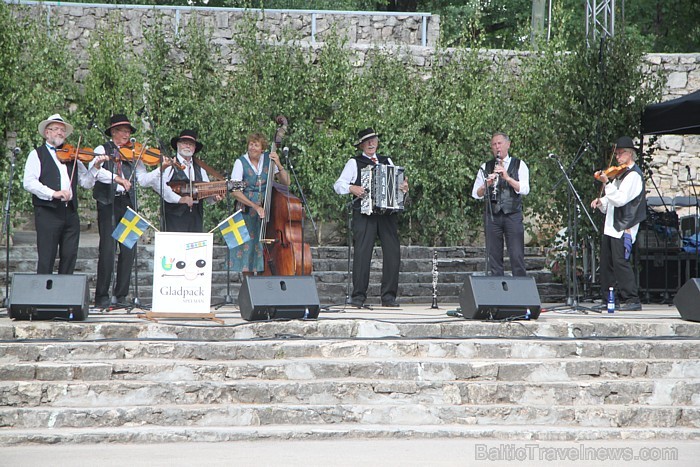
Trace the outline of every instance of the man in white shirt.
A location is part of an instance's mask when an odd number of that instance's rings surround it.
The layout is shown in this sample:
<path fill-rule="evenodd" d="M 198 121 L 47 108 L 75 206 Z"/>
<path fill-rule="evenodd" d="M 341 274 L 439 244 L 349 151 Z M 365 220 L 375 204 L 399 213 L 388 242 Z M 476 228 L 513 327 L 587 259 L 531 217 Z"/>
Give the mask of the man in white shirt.
<path fill-rule="evenodd" d="M 600 260 L 600 276 L 601 294 L 606 307 L 608 287 L 613 287 L 616 292 L 616 299 L 620 301 L 619 311 L 638 311 L 642 309 L 638 294 L 638 289 L 634 272 L 630 261 L 633 245 L 636 239 L 640 223 L 646 219 L 646 193 L 643 173 L 635 161 L 636 154 L 632 138 L 626 137 L 618 138 L 615 148 L 615 154 L 618 166 L 627 168 L 611 181 L 603 171 L 596 173 L 596 178 L 605 184 L 604 196 L 591 201 L 591 208 L 598 209 L 605 214 L 605 222 L 601 245 Z"/>
<path fill-rule="evenodd" d="M 363 153 L 348 160 L 340 176 L 334 184 L 334 190 L 341 195 L 349 194 L 353 196 L 352 228 L 354 249 L 353 260 L 353 290 L 349 305 L 362 308 L 366 299 L 369 282 L 371 259 L 375 241 L 379 237 L 382 249 L 383 263 L 381 286 L 381 305 L 388 307 L 399 307 L 397 299 L 400 267 L 400 241 L 398 233 L 398 215 L 394 213 L 375 213 L 367 215 L 360 213 L 360 199 L 366 194 L 361 184 L 361 170 L 365 167 L 378 164 L 394 165 L 390 158 L 376 154 L 379 142 L 379 136 L 371 127 L 358 132 L 358 140 L 354 145 Z M 405 193 L 409 192 L 407 177 L 400 189 Z"/>
<path fill-rule="evenodd" d="M 31 193 L 34 210 L 38 257 L 37 274 L 52 274 L 56 256 L 59 255 L 58 274 L 73 274 L 75 267 L 79 245 L 80 227 L 77 190 L 78 185 L 88 189 L 93 187 L 97 171 L 107 158 L 104 156 L 93 158 L 93 167 L 89 172 L 81 161 L 70 160 L 71 154 L 65 153 L 66 164 L 58 159 L 56 151 L 61 149 L 68 137 L 73 131 L 73 126 L 68 123 L 57 113 L 38 124 L 39 134 L 45 139 L 45 143 L 31 151 L 25 164 L 23 183 L 24 189 Z"/>
<path fill-rule="evenodd" d="M 157 183 L 153 188 L 160 193 L 161 189 L 164 202 L 164 209 L 165 231 L 174 232 L 190 232 L 201 233 L 203 229 L 203 199 L 195 200 L 190 196 L 181 196 L 173 191 L 171 184 L 176 183 L 184 184 L 210 181 L 206 171 L 194 156 L 203 149 L 203 144 L 197 140 L 197 133 L 192 130 L 183 130 L 179 136 L 171 139 L 171 147 L 177 151 L 176 160 L 181 168 L 172 165 L 164 170 L 162 183 Z M 205 199 L 212 203 L 223 199 L 219 194 Z"/>
<path fill-rule="evenodd" d="M 504 239 L 507 247 L 513 276 L 526 276 L 526 268 L 524 253 L 524 234 L 522 198 L 530 192 L 529 177 L 529 170 L 525 162 L 510 155 L 509 150 L 511 143 L 509 135 L 498 131 L 491 138 L 491 149 L 495 158 L 481 165 L 472 189 L 472 196 L 477 199 L 486 198 L 484 214 L 485 235 L 490 275 L 497 276 L 504 276 Z"/>
<path fill-rule="evenodd" d="M 124 113 L 110 116 L 109 126 L 104 132 L 111 140 L 94 149 L 96 154 L 106 154 L 110 158 L 97 173 L 95 185 L 93 189 L 93 198 L 97 201 L 98 227 L 100 237 L 95 300 L 95 306 L 99 308 L 108 308 L 111 304 L 109 289 L 114 269 L 114 259 L 117 246 L 112 234 L 117 224 L 124 215 L 128 207 L 135 208 L 137 200 L 133 185 L 137 182 L 142 186 L 152 186 L 160 175 L 156 169 L 149 173 L 141 161 L 135 162 L 122 156 L 119 149 L 129 147 L 131 137 L 136 131 Z M 116 282 L 113 290 L 116 302 L 124 304 L 129 291 L 130 279 L 135 253 L 133 249 L 119 247 Z M 91 162 L 90 169 L 94 168 Z"/>

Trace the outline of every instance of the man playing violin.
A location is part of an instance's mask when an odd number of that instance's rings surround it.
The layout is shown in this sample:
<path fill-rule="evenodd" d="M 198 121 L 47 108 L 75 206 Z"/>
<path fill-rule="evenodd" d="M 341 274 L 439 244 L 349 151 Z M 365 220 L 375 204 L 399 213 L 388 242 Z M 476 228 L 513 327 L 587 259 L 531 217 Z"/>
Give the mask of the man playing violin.
<path fill-rule="evenodd" d="M 643 173 L 635 161 L 636 154 L 632 138 L 626 137 L 618 138 L 615 149 L 615 155 L 618 165 L 626 168 L 612 181 L 604 171 L 599 171 L 595 175 L 604 185 L 605 195 L 592 201 L 591 208 L 597 209 L 606 214 L 600 254 L 600 285 L 604 303 L 601 308 L 606 307 L 608 287 L 614 287 L 617 293 L 616 297 L 620 302 L 619 309 L 623 311 L 637 311 L 642 309 L 638 294 L 638 288 L 630 261 L 632 249 L 641 222 L 646 219 L 646 193 Z"/>
<path fill-rule="evenodd" d="M 513 276 L 526 276 L 526 268 L 524 253 L 524 231 L 522 207 L 522 197 L 530 192 L 529 177 L 529 170 L 525 162 L 510 155 L 509 150 L 511 143 L 509 136 L 505 133 L 497 132 L 491 138 L 491 150 L 494 158 L 481 165 L 473 186 L 472 195 L 475 199 L 486 198 L 484 217 L 486 245 L 490 275 L 497 276 L 504 276 L 504 238 L 507 247 Z"/>
<path fill-rule="evenodd" d="M 106 308 L 111 305 L 109 288 L 114 267 L 114 261 L 117 244 L 111 235 L 116 225 L 124 215 L 128 207 L 134 208 L 136 201 L 134 187 L 135 181 L 144 186 L 154 186 L 160 174 L 156 169 L 149 173 L 142 162 L 130 160 L 123 156 L 119 149 L 131 145 L 130 136 L 137 131 L 123 113 L 111 116 L 105 134 L 112 139 L 94 150 L 95 154 L 106 154 L 110 158 L 97 173 L 95 185 L 93 189 L 93 198 L 97 201 L 98 227 L 100 237 L 97 278 L 95 297 L 95 307 Z M 125 303 L 129 289 L 131 273 L 135 253 L 133 249 L 119 247 L 116 282 L 113 291 L 117 303 Z"/>
<path fill-rule="evenodd" d="M 58 274 L 70 274 L 74 272 L 78 252 L 80 229 L 77 189 L 78 185 L 88 189 L 93 187 L 97 171 L 107 158 L 106 156 L 95 158 L 93 167 L 88 171 L 82 162 L 73 160 L 63 163 L 58 159 L 56 149 L 62 147 L 67 138 L 73 131 L 73 126 L 63 120 L 60 114 L 55 114 L 40 123 L 38 127 L 39 133 L 45 140 L 44 144 L 31 151 L 25 164 L 23 187 L 32 194 L 32 203 L 34 207 L 35 226 L 37 234 L 38 274 L 52 274 L 57 253 L 59 257 Z"/>
<path fill-rule="evenodd" d="M 163 212 L 165 223 L 165 230 L 172 232 L 203 232 L 203 204 L 199 200 L 195 200 L 190 196 L 181 196 L 174 192 L 169 183 L 174 182 L 182 183 L 197 182 L 209 182 L 210 180 L 206 171 L 198 162 L 194 155 L 203 149 L 203 143 L 199 142 L 195 131 L 186 129 L 181 132 L 179 136 L 171 139 L 171 147 L 177 151 L 176 160 L 180 167 L 172 166 L 165 169 L 162 174 L 162 182 L 157 184 L 153 188 L 160 193 L 161 189 L 164 202 Z M 212 203 L 220 201 L 222 198 L 219 194 L 205 199 Z"/>

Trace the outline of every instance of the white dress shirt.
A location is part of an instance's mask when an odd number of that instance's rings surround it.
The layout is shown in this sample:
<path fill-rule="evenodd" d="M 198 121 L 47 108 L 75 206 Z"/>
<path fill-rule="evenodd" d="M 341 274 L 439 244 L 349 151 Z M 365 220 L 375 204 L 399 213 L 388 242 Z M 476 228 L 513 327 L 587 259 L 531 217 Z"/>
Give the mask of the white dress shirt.
<path fill-rule="evenodd" d="M 174 168 L 171 166 L 165 169 L 162 174 L 163 181 L 162 182 L 163 194 L 160 193 L 161 185 L 159 178 L 151 185 L 157 193 L 161 194 L 163 198 L 166 202 L 175 204 L 179 203 L 181 196 L 174 192 L 171 187 L 167 184 L 172 178 L 175 172 Z M 184 171 L 188 178 L 190 180 L 194 183 L 196 179 L 191 157 L 189 161 L 177 153 L 176 160 L 185 167 Z M 200 167 L 202 182 L 209 182 L 210 180 L 205 170 Z M 196 199 L 193 203 L 199 203 Z"/>
<path fill-rule="evenodd" d="M 160 172 L 157 170 L 147 171 L 142 161 L 140 161 L 136 164 L 132 164 L 132 169 L 134 173 L 134 176 L 139 185 L 146 187 L 152 187 L 159 182 L 160 176 Z M 96 177 L 97 181 L 107 184 L 111 184 L 116 175 L 113 178 L 113 174 L 103 166 L 98 170 Z M 106 154 L 103 144 L 94 149 L 94 153 L 100 155 Z M 116 191 L 121 192 L 125 191 L 121 185 L 117 184 Z M 90 164 L 90 169 L 92 169 L 94 164 L 94 159 Z M 133 185 L 133 178 L 130 180 Z"/>
<path fill-rule="evenodd" d="M 358 173 L 357 162 L 353 157 L 347 161 L 341 174 L 334 184 L 334 189 L 337 194 L 344 195 L 350 193 L 349 188 L 356 181 Z M 390 158 L 388 158 L 387 165 L 393 166 L 394 165 Z M 364 153 L 361 155 L 371 161 L 371 157 Z"/>
<path fill-rule="evenodd" d="M 605 214 L 604 236 L 605 235 L 615 238 L 621 238 L 625 231 L 617 231 L 614 227 L 614 215 L 615 207 L 622 207 L 634 199 L 642 192 L 643 186 L 643 181 L 640 175 L 635 171 L 629 174 L 622 180 L 618 178 L 605 185 L 605 195 L 601 199 L 601 204 L 598 209 Z M 633 243 L 635 242 L 639 227 L 639 223 L 627 230 L 631 235 Z M 630 169 L 634 166 L 634 162 Z"/>
<path fill-rule="evenodd" d="M 520 185 L 520 190 L 515 192 L 523 197 L 528 194 L 530 190 L 529 179 L 529 169 L 523 160 L 520 160 L 520 165 L 518 171 L 518 181 Z M 485 185 L 485 180 L 486 162 L 481 165 L 474 183 L 472 191 L 472 197 L 476 199 L 483 199 L 483 195 L 481 196 L 478 195 L 478 189 Z M 507 172 L 512 159 L 509 153 L 503 160 L 503 166 Z M 485 190 L 484 194 L 486 194 Z"/>
<path fill-rule="evenodd" d="M 55 190 L 45 185 L 39 180 L 41 173 L 41 163 L 36 148 L 29 153 L 26 161 L 23 179 L 23 183 L 24 189 L 41 199 L 46 200 L 52 200 L 54 192 L 59 190 Z M 77 161 L 75 171 L 78 177 L 78 182 L 81 187 L 88 189 L 92 188 L 95 183 L 96 170 L 91 168 L 89 171 L 82 162 Z M 52 146 L 46 144 L 50 154 L 59 171 L 60 175 L 61 186 L 60 190 L 69 190 L 71 189 L 70 176 L 67 165 L 58 160 L 55 150 Z M 74 192 L 72 196 L 77 196 Z"/>

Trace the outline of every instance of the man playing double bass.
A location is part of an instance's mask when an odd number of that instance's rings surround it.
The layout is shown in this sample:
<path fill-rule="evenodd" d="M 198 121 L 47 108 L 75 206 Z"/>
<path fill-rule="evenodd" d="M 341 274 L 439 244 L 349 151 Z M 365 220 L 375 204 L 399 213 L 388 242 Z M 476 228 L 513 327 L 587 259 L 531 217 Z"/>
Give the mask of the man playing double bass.
<path fill-rule="evenodd" d="M 252 240 L 232 249 L 230 270 L 240 272 L 245 276 L 264 271 L 263 250 L 260 237 L 261 223 L 265 215 L 265 209 L 263 203 L 268 183 L 273 183 L 268 172 L 271 167 L 278 181 L 289 187 L 291 180 L 289 174 L 282 164 L 276 152 L 266 152 L 268 145 L 266 138 L 261 133 L 255 133 L 248 136 L 247 141 L 247 152 L 236 160 L 231 175 L 231 180 L 235 182 L 244 182 L 244 187 L 242 191 L 234 191 L 233 195 L 243 207 L 243 217 Z"/>

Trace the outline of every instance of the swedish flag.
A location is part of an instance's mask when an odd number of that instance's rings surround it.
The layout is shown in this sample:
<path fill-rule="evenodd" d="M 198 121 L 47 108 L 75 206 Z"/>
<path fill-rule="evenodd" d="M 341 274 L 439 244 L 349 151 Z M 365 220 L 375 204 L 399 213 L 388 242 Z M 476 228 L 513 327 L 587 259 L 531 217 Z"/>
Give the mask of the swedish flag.
<path fill-rule="evenodd" d="M 130 208 L 127 208 L 127 210 L 112 234 L 113 238 L 121 243 L 127 248 L 132 249 L 140 237 L 146 231 L 150 224 L 146 221 L 137 213 Z"/>
<path fill-rule="evenodd" d="M 250 236 L 240 211 L 238 211 L 230 216 L 219 224 L 218 227 L 229 249 L 232 249 L 242 244 L 251 240 Z"/>

